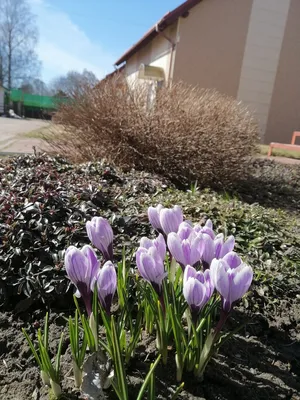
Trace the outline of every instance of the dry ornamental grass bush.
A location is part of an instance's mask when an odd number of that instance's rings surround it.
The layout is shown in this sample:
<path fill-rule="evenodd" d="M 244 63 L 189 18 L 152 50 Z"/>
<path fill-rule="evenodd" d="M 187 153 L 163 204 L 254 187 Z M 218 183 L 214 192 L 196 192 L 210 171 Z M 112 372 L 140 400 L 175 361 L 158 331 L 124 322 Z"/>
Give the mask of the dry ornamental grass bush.
<path fill-rule="evenodd" d="M 130 88 L 120 76 L 102 82 L 93 90 L 87 89 L 83 95 L 75 96 L 71 104 L 62 106 L 56 116 L 55 121 L 64 127 L 64 133 L 59 141 L 52 141 L 53 148 L 74 161 L 84 161 L 104 158 L 122 168 L 133 168 L 161 174 L 178 183 L 183 184 L 197 180 L 199 185 L 222 186 L 229 184 L 244 174 L 247 163 L 256 146 L 258 135 L 258 127 L 250 112 L 239 102 L 214 90 L 206 90 L 179 83 L 158 90 L 154 101 L 149 102 L 150 84 L 136 84 L 134 89 Z"/>

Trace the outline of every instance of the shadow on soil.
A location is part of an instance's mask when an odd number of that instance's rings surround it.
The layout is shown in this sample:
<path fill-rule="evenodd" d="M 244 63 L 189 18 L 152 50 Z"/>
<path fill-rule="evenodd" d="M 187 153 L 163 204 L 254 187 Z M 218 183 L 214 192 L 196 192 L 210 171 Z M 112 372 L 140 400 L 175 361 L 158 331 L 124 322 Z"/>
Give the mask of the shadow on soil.
<path fill-rule="evenodd" d="M 258 159 L 253 162 L 249 168 L 247 177 L 243 181 L 239 181 L 230 192 L 238 197 L 239 199 L 248 203 L 258 203 L 262 206 L 275 208 L 280 208 L 289 211 L 300 211 L 300 165 L 289 165 L 281 164 L 270 160 Z"/>

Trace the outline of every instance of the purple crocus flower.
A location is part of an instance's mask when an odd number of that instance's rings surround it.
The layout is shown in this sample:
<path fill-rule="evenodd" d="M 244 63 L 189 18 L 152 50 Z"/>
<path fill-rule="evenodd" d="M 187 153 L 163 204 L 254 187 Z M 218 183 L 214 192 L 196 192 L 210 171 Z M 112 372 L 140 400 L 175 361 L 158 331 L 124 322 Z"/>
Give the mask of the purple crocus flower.
<path fill-rule="evenodd" d="M 235 240 L 234 236 L 230 235 L 224 243 L 224 236 L 221 232 L 221 234 L 217 235 L 214 240 L 215 246 L 215 257 L 219 259 L 224 257 L 225 255 L 233 250 L 235 244 Z"/>
<path fill-rule="evenodd" d="M 92 290 L 91 288 L 93 280 L 97 273 L 99 269 L 99 263 L 97 259 L 96 255 L 94 251 L 90 246 L 86 245 L 81 250 L 71 245 L 66 251 L 65 256 L 65 266 L 68 277 L 77 288 L 76 296 L 80 297 L 81 296 L 85 304 L 88 315 L 91 315 Z"/>
<path fill-rule="evenodd" d="M 97 284 L 98 297 L 101 304 L 107 314 L 110 314 L 110 311 L 113 297 L 115 293 L 117 286 L 117 277 L 115 267 L 111 261 L 107 261 L 98 272 L 95 279 Z"/>
<path fill-rule="evenodd" d="M 253 271 L 251 267 L 243 263 L 239 263 L 239 257 L 233 252 L 228 254 L 224 258 L 219 260 L 215 259 L 211 262 L 210 271 L 211 279 L 216 289 L 221 295 L 223 304 L 222 305 L 225 313 L 229 313 L 232 308 L 234 302 L 242 298 L 249 288 L 253 278 Z"/>
<path fill-rule="evenodd" d="M 214 288 L 212 282 L 210 278 L 210 274 L 209 270 L 205 271 L 206 272 L 197 271 L 192 267 L 189 264 L 184 271 L 183 284 L 183 294 L 191 310 L 193 316 L 196 317 L 207 302 L 210 298 L 213 292 Z"/>
<path fill-rule="evenodd" d="M 209 268 L 211 263 L 214 258 L 219 259 L 224 257 L 225 255 L 233 250 L 235 242 L 234 236 L 229 236 L 224 243 L 224 235 L 222 234 L 217 235 L 213 240 L 210 234 L 204 233 L 200 233 L 201 241 L 201 245 L 203 249 L 202 254 L 202 261 L 204 269 Z"/>
<path fill-rule="evenodd" d="M 152 240 L 146 237 L 141 238 L 140 245 L 141 248 L 149 249 L 154 246 L 158 251 L 158 253 L 163 261 L 165 260 L 166 254 L 166 243 L 164 238 L 162 234 L 159 234 L 158 237 Z"/>
<path fill-rule="evenodd" d="M 155 246 L 153 246 L 147 249 L 141 246 L 136 253 L 136 261 L 139 272 L 141 276 L 153 286 L 158 295 L 161 295 L 162 281 L 166 277 L 167 273 L 165 272 L 163 259 L 161 257 L 158 250 Z"/>
<path fill-rule="evenodd" d="M 86 225 L 87 234 L 92 244 L 100 250 L 104 257 L 105 261 L 113 261 L 113 232 L 111 227 L 107 219 L 100 217 L 93 217 L 92 220 L 87 222 Z"/>
<path fill-rule="evenodd" d="M 156 207 L 148 207 L 148 214 L 149 220 L 154 229 L 161 233 L 167 235 L 171 232 L 177 232 L 180 224 L 183 220 L 183 216 L 181 208 L 177 204 L 172 209 L 165 208 L 160 204 Z"/>
<path fill-rule="evenodd" d="M 184 270 L 187 265 L 191 265 L 193 266 L 199 263 L 203 249 L 201 245 L 201 237 L 197 236 L 195 232 L 191 229 L 189 236 L 187 236 L 188 231 L 189 231 L 187 227 L 184 227 L 184 232 L 182 229 L 178 234 L 173 232 L 169 233 L 167 240 L 168 249 L 172 255 L 182 268 Z M 188 238 L 181 239 L 186 236 Z"/>

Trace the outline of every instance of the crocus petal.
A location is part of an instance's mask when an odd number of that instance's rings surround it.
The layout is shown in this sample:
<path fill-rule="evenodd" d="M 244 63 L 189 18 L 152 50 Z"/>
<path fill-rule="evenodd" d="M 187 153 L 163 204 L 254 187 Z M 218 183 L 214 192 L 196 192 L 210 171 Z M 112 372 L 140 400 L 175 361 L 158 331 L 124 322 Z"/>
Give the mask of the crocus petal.
<path fill-rule="evenodd" d="M 86 283 L 89 287 L 91 276 L 91 266 L 88 259 L 85 256 L 80 250 L 73 246 L 72 246 L 67 249 L 65 256 L 65 265 L 66 271 L 71 281 L 77 286 L 79 282 Z"/>
<path fill-rule="evenodd" d="M 214 285 L 211 278 L 211 273 L 210 269 L 208 269 L 203 272 L 204 277 L 204 282 L 207 290 L 206 294 L 208 299 L 211 297 L 214 291 Z"/>
<path fill-rule="evenodd" d="M 248 290 L 251 284 L 253 277 L 253 271 L 251 267 L 245 264 L 241 264 L 240 266 L 233 270 L 232 271 L 233 276 L 231 281 L 230 290 L 230 295 L 229 299 L 230 303 L 231 304 L 237 300 L 242 298 L 244 295 Z"/>
<path fill-rule="evenodd" d="M 81 250 L 87 259 L 88 258 L 92 268 L 91 271 L 91 276 L 94 277 L 95 277 L 99 269 L 99 262 L 97 258 L 96 254 L 92 247 L 88 245 L 84 245 L 86 246 L 83 246 L 82 250 Z"/>
<path fill-rule="evenodd" d="M 190 240 L 190 263 L 191 265 L 195 265 L 197 263 L 201 260 L 202 252 L 203 254 L 203 248 L 202 250 L 200 245 L 201 241 L 201 238 L 198 236 L 194 236 L 196 237 L 192 238 L 193 235 L 191 233 Z"/>
<path fill-rule="evenodd" d="M 231 269 L 237 268 L 242 262 L 241 258 L 240 258 L 236 252 L 232 251 L 229 251 L 223 258 L 223 260 L 227 262 L 227 263 Z"/>
<path fill-rule="evenodd" d="M 183 283 L 184 285 L 186 281 L 191 277 L 195 278 L 197 273 L 197 271 L 192 266 L 188 265 L 187 265 L 184 271 L 183 279 Z"/>
<path fill-rule="evenodd" d="M 107 261 L 100 270 L 97 275 L 97 284 L 98 296 L 101 303 L 107 312 L 111 311 L 110 310 L 112 299 L 115 293 L 117 285 L 117 278 L 115 268 L 113 264 L 109 261 Z"/>
<path fill-rule="evenodd" d="M 149 207 L 148 210 L 148 216 L 150 223 L 155 230 L 162 231 L 162 227 L 160 221 L 160 213 L 163 208 L 164 207 L 160 204 L 155 207 Z"/>
<path fill-rule="evenodd" d="M 138 269 L 138 270 L 140 274 L 144 279 L 148 280 L 144 266 L 142 256 L 143 254 L 147 254 L 147 249 L 143 248 L 140 247 L 137 251 L 136 254 L 136 262 Z"/>
<path fill-rule="evenodd" d="M 160 233 L 157 238 L 153 240 L 153 243 L 154 245 L 157 249 L 158 253 L 162 260 L 165 260 L 166 254 L 166 242 L 164 236 Z"/>
<path fill-rule="evenodd" d="M 175 258 L 177 262 L 183 265 L 185 265 L 185 258 L 183 253 L 182 244 L 182 243 L 177 233 L 173 232 L 172 232 L 168 234 L 167 241 L 168 248 L 173 257 Z"/>
<path fill-rule="evenodd" d="M 153 247 L 148 250 L 148 254 L 151 256 L 154 261 L 154 267 L 148 271 L 147 272 L 149 277 L 152 284 L 156 283 L 160 285 L 162 280 L 165 275 L 165 273 L 164 264 L 156 247 Z"/>
<path fill-rule="evenodd" d="M 216 258 L 223 258 L 225 255 L 233 250 L 235 244 L 235 240 L 234 236 L 230 235 L 222 246 L 221 250 L 220 251 L 219 257 Z"/>
<path fill-rule="evenodd" d="M 193 228 L 190 224 L 185 221 L 179 225 L 178 232 L 177 232 L 179 237 L 181 240 L 188 239 L 192 232 L 193 232 Z"/>
<path fill-rule="evenodd" d="M 189 241 L 190 240 L 184 239 L 181 244 L 183 253 L 184 259 L 183 265 L 185 266 L 187 265 L 191 265 L 191 245 Z"/>
<path fill-rule="evenodd" d="M 153 241 L 150 239 L 146 237 L 142 237 L 140 241 L 140 247 L 142 247 L 148 249 L 153 246 Z"/>
<path fill-rule="evenodd" d="M 213 259 L 215 255 L 215 247 L 214 242 L 210 236 L 206 234 L 203 234 L 202 237 L 200 244 L 202 247 L 202 257 L 201 255 L 202 261 L 203 261 L 209 265 Z"/>
<path fill-rule="evenodd" d="M 213 224 L 211 220 L 209 219 L 208 219 L 205 224 L 205 228 L 206 227 L 210 229 L 213 230 Z"/>
<path fill-rule="evenodd" d="M 177 232 L 179 227 L 179 226 L 183 220 L 183 215 L 180 207 L 178 206 L 174 206 L 173 209 L 168 209 L 166 208 L 161 210 L 160 215 L 160 222 L 163 230 L 166 235 L 167 235 L 172 232 Z"/>
<path fill-rule="evenodd" d="M 218 259 L 222 257 L 220 257 L 221 252 L 224 242 L 224 238 L 223 234 L 220 234 L 216 236 L 214 240 L 215 253 L 215 257 Z"/>
<path fill-rule="evenodd" d="M 220 260 L 214 259 L 211 264 L 210 269 L 210 274 L 212 281 L 213 285 L 223 298 L 227 299 L 229 298 L 229 294 L 230 286 L 229 277 L 226 268 L 226 264 L 227 263 L 222 260 Z"/>
<path fill-rule="evenodd" d="M 201 228 L 200 232 L 203 233 L 207 234 L 213 239 L 215 238 L 215 234 L 214 234 L 213 230 L 206 226 L 202 227 L 204 228 Z"/>
<path fill-rule="evenodd" d="M 181 207 L 177 205 L 176 204 L 173 208 L 173 210 L 175 217 L 177 221 L 178 226 L 177 229 L 177 231 L 179 226 L 183 221 L 183 215 Z"/>

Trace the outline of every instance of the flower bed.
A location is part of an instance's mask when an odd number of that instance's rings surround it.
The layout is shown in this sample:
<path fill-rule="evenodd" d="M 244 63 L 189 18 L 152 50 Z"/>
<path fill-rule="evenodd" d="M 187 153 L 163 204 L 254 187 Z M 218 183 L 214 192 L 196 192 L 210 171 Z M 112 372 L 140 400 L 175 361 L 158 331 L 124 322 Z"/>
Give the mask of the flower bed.
<path fill-rule="evenodd" d="M 122 260 L 122 248 L 124 243 L 127 250 L 125 260 L 132 270 L 136 272 L 136 262 L 130 259 L 132 248 L 136 249 L 141 236 L 153 235 L 146 214 L 149 205 L 161 202 L 168 206 L 179 203 L 186 218 L 197 223 L 204 217 L 201 227 L 209 217 L 214 221 L 217 235 L 224 231 L 226 236 L 234 235 L 236 239 L 236 249 L 255 272 L 251 292 L 235 310 L 228 322 L 227 333 L 247 321 L 246 326 L 220 349 L 220 354 L 209 364 L 203 384 L 195 383 L 192 373 L 184 372 L 185 389 L 181 393 L 179 398 L 217 398 L 234 399 L 233 393 L 239 393 L 240 398 L 252 397 L 277 399 L 279 395 L 285 398 L 298 391 L 299 357 L 299 348 L 296 341 L 299 334 L 297 323 L 299 319 L 299 277 L 297 267 L 300 258 L 297 222 L 291 221 L 290 215 L 223 197 L 211 192 L 179 192 L 160 178 L 142 174 L 123 174 L 99 163 L 77 166 L 66 164 L 63 160 L 30 157 L 17 159 L 2 163 L 1 178 L 3 187 L 1 203 L 3 220 L 0 252 L 2 273 L 6 275 L 2 283 L 2 293 L 6 308 L 14 308 L 14 314 L 2 314 L 0 320 L 3 365 L 0 369 L 4 384 L 0 389 L 0 395 L 8 399 L 30 398 L 35 388 L 35 398 L 47 399 L 47 391 L 41 384 L 38 372 L 21 332 L 21 327 L 26 327 L 31 337 L 36 338 L 37 328 L 43 324 L 45 309 L 40 300 L 44 299 L 47 305 L 51 303 L 49 345 L 51 358 L 55 355 L 60 335 L 65 325 L 64 317 L 74 313 L 71 288 L 64 294 L 69 285 L 63 265 L 64 255 L 63 250 L 70 245 L 81 247 L 89 242 L 84 225 L 96 215 L 110 218 L 114 232 L 116 261 Z M 151 364 L 156 361 L 158 353 L 155 349 L 155 338 L 143 332 L 135 353 L 126 370 L 131 398 L 136 398 Z M 156 368 L 156 391 L 160 398 L 171 398 L 179 385 L 176 381 L 176 370 L 174 361 L 176 346 L 170 343 L 168 370 L 158 364 Z M 46 286 L 45 290 L 18 293 L 18 264 L 27 272 L 32 262 L 34 270 L 33 274 L 43 277 Z M 70 398 L 78 398 L 78 394 L 70 389 L 75 385 L 68 374 L 72 364 L 67 332 L 62 342 L 62 386 Z M 59 263 L 52 256 L 51 261 L 38 263 L 39 250 L 41 241 L 55 254 L 61 251 Z M 19 258 L 8 266 L 7 255 L 11 255 L 16 247 L 20 248 Z M 173 238 L 173 253 L 180 265 L 185 261 L 174 250 L 177 238 Z M 64 227 L 63 238 L 54 233 L 60 223 Z M 26 200 L 34 204 L 28 205 L 30 218 L 26 216 Z M 13 207 L 7 207 L 8 199 L 13 201 Z M 47 229 L 36 229 L 42 222 Z M 104 338 L 104 330 L 100 329 L 100 338 Z M 117 309 L 113 308 L 113 314 L 119 315 Z M 50 218 L 48 224 L 42 218 Z M 44 271 L 47 265 L 53 269 Z M 115 398 L 110 390 L 109 398 Z M 32 239 L 23 240 L 31 234 Z"/>

